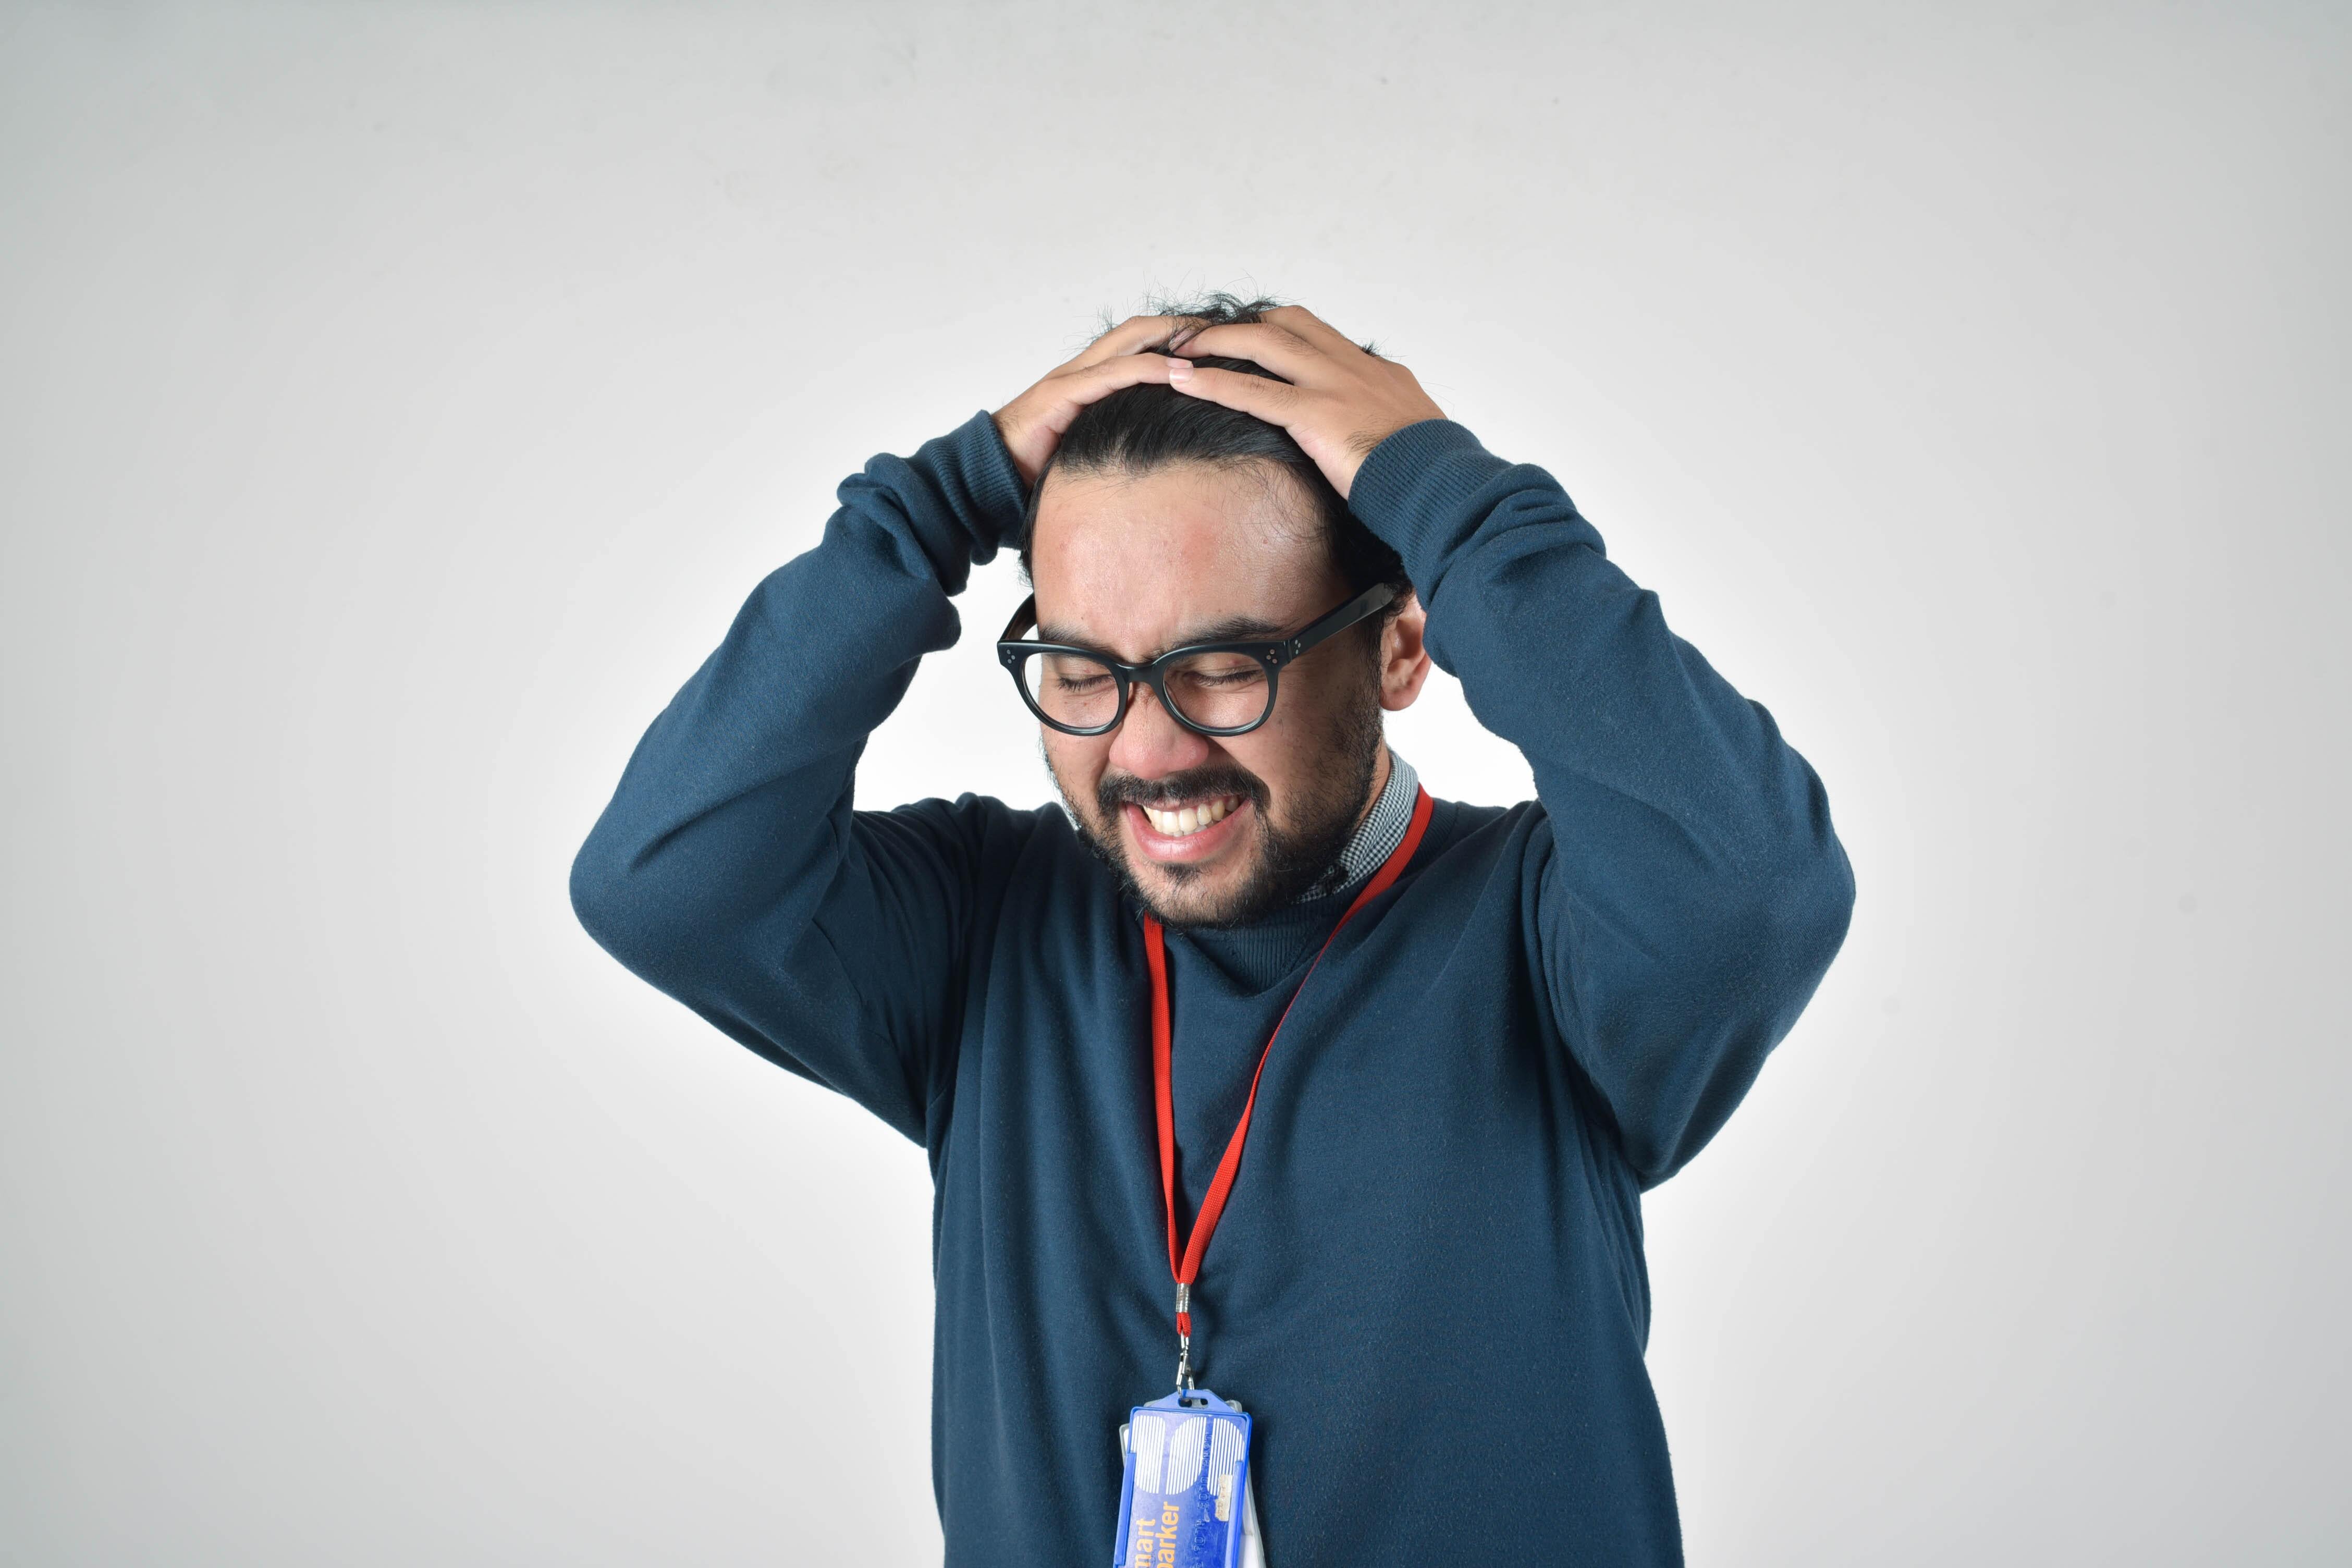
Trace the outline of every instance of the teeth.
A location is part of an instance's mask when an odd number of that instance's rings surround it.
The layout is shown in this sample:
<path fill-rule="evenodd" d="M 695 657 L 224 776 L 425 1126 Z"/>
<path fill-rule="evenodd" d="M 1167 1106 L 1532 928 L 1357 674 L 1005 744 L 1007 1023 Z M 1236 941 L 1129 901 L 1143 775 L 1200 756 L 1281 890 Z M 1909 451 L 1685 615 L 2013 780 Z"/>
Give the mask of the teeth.
<path fill-rule="evenodd" d="M 1166 837 L 1186 837 L 1225 817 L 1238 804 L 1238 797 L 1221 797 L 1200 805 L 1167 811 L 1146 806 L 1141 808 L 1156 831 Z"/>

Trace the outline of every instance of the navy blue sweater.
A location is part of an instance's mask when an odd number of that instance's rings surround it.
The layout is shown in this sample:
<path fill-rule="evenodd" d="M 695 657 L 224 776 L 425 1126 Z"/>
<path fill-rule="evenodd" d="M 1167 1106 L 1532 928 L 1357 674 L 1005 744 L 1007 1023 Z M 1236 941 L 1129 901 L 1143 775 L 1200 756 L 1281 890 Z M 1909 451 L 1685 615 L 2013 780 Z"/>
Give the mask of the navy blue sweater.
<path fill-rule="evenodd" d="M 1853 881 L 1817 779 L 1772 723 L 1675 636 L 1548 472 L 1493 457 L 1459 424 L 1429 420 L 1391 435 L 1361 467 L 1350 508 L 1401 552 L 1428 609 L 1428 646 L 1486 725 L 1528 756 L 1540 798 L 1505 809 L 1442 801 L 1405 875 L 1340 932 L 1269 1061 L 1242 1174 L 1203 1268 L 1194 1310 L 1203 1384 L 1245 1403 L 1258 1423 L 1254 1481 L 1273 1568 L 1505 1563 L 1654 1564 L 1681 1560 L 1666 1441 L 1643 1361 L 1649 1310 L 1638 1194 L 1674 1173 L 1718 1129 L 1810 997 L 1847 929 Z M 1019 524 L 1023 485 L 986 414 L 905 458 L 882 455 L 844 483 L 822 542 L 762 581 L 722 642 L 650 727 L 573 867 L 572 900 L 587 930 L 628 967 L 776 1064 L 853 1098 L 927 1150 L 935 1183 L 934 1480 L 950 1568 L 1100 1565 L 1112 1558 L 1123 1413 L 1171 1386 L 1173 1336 L 1149 1068 L 1149 986 L 1139 913 L 1055 807 L 1023 811 L 972 795 L 877 812 L 853 809 L 854 769 L 866 737 L 902 698 L 919 658 L 956 642 L 955 594 Z M 1176 1098 L 1188 1188 L 1196 1195 L 1237 1110 L 1255 1051 L 1346 897 L 1304 903 L 1247 931 L 1170 932 Z"/>

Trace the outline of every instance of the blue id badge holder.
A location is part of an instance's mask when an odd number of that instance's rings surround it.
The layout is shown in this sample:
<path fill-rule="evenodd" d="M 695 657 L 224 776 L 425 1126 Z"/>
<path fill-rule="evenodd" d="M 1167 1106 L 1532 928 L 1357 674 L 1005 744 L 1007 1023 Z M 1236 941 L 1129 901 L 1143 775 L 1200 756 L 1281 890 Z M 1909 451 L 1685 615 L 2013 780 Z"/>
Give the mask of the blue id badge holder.
<path fill-rule="evenodd" d="M 1250 1479 L 1251 1417 L 1207 1390 L 1181 1390 L 1131 1411 L 1129 1423 L 1120 1429 L 1124 1475 L 1113 1568 L 1265 1568 Z"/>

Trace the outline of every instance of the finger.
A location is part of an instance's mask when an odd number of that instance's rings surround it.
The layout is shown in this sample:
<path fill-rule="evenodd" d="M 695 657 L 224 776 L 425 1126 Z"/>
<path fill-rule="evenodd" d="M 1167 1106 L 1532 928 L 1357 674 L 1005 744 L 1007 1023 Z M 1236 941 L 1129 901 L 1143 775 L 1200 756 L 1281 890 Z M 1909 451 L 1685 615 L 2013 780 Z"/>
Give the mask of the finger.
<path fill-rule="evenodd" d="M 1279 323 L 1335 359 L 1343 362 L 1357 356 L 1376 360 L 1388 359 L 1370 342 L 1359 342 L 1303 307 L 1286 306 L 1266 311 L 1266 320 L 1281 319 Z"/>
<path fill-rule="evenodd" d="M 1185 326 L 1198 321 L 1198 318 L 1160 315 L 1131 317 L 1100 336 L 1064 368 L 1087 366 L 1118 356 L 1133 353 L 1140 350 L 1164 344 Z"/>
<path fill-rule="evenodd" d="M 1306 342 L 1328 352 L 1342 348 L 1360 348 L 1349 338 L 1304 307 L 1293 305 L 1275 307 L 1264 313 L 1264 321 L 1291 331 Z"/>
<path fill-rule="evenodd" d="M 1210 324 L 1206 317 L 1179 317 L 1178 320 L 1183 323 L 1180 330 L 1170 341 L 1167 346 L 1169 353 L 1180 353 L 1196 334 Z"/>
<path fill-rule="evenodd" d="M 1213 355 L 1248 360 L 1291 380 L 1300 381 L 1312 373 L 1316 361 L 1322 357 L 1320 351 L 1284 327 L 1258 324 L 1233 324 L 1207 327 L 1184 340 L 1182 347 L 1187 357 Z"/>
<path fill-rule="evenodd" d="M 1244 373 L 1193 364 L 1189 374 L 1171 378 L 1170 384 L 1181 393 L 1212 401 L 1286 428 L 1301 406 L 1301 393 L 1295 385 Z"/>
<path fill-rule="evenodd" d="M 1146 383 L 1169 383 L 1171 365 L 1182 363 L 1157 353 L 1138 353 L 1121 355 L 1057 375 L 1052 382 L 1057 398 L 1045 421 L 1058 433 L 1065 430 L 1083 407 L 1125 387 Z"/>

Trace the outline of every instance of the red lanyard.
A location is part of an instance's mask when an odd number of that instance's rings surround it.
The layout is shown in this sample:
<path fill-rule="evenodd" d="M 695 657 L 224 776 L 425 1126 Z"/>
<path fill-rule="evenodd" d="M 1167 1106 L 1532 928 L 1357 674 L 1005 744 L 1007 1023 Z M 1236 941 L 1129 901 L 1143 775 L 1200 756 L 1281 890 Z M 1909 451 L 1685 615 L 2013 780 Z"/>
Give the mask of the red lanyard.
<path fill-rule="evenodd" d="M 1175 1207 L 1175 1145 L 1171 1080 L 1171 1000 L 1162 926 L 1155 917 L 1145 916 L 1147 955 L 1153 993 L 1152 1036 L 1160 1163 L 1171 1274 L 1177 1288 L 1176 1319 L 1180 1336 L 1180 1386 L 1187 1381 L 1191 1329 L 1190 1292 L 1236 1177 L 1266 1059 L 1298 995 L 1341 929 L 1366 904 L 1390 888 L 1402 872 L 1423 837 L 1432 814 L 1433 803 L 1425 789 L 1419 789 L 1405 836 L 1339 919 L 1263 1047 L 1246 1101 L 1193 1224 L 1189 1240 L 1180 1247 Z"/>

